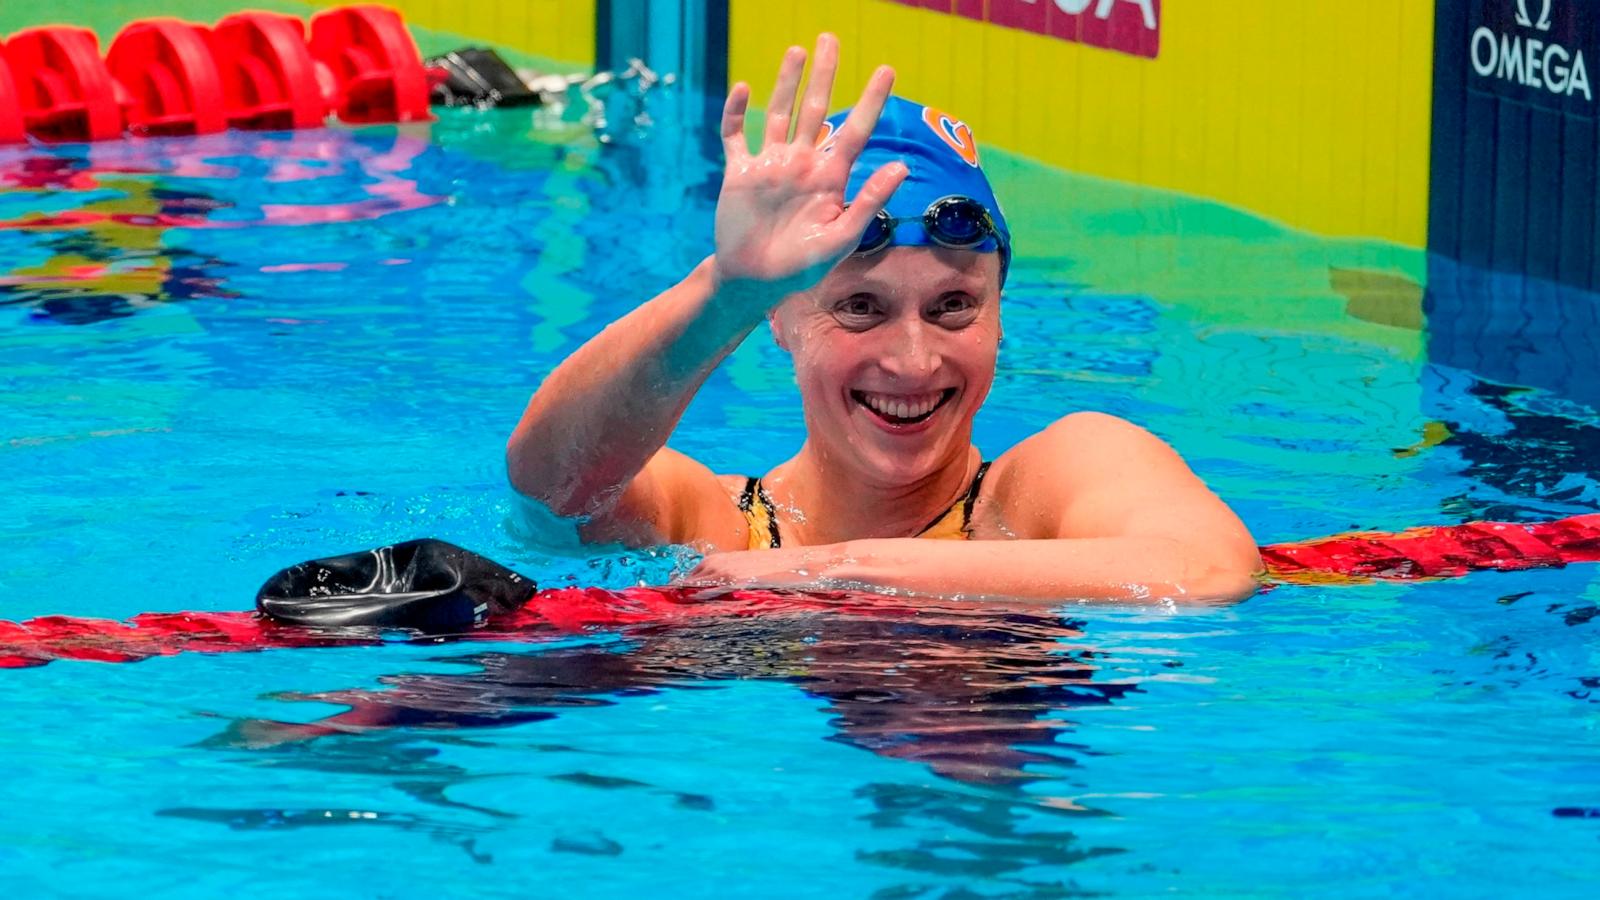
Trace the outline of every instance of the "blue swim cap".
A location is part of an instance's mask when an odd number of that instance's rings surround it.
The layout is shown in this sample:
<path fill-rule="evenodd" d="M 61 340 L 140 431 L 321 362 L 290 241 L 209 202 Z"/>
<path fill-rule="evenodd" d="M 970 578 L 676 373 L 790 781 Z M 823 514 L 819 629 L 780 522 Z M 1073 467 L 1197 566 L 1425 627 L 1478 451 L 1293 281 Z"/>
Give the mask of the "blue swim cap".
<path fill-rule="evenodd" d="M 919 219 L 936 200 L 951 196 L 964 196 L 980 202 L 988 211 L 998 234 L 973 249 L 982 252 L 1002 252 L 1002 283 L 1010 256 L 1010 235 L 1002 210 L 979 164 L 978 148 L 967 124 L 936 109 L 896 96 L 890 96 L 866 145 L 852 167 L 845 195 L 847 200 L 853 199 L 870 175 L 885 164 L 898 160 L 907 165 L 910 173 L 889 200 L 886 209 L 891 217 L 912 220 L 899 222 L 892 236 L 893 245 L 937 246 Z M 848 109 L 828 119 L 818 143 L 826 144 L 848 116 Z"/>

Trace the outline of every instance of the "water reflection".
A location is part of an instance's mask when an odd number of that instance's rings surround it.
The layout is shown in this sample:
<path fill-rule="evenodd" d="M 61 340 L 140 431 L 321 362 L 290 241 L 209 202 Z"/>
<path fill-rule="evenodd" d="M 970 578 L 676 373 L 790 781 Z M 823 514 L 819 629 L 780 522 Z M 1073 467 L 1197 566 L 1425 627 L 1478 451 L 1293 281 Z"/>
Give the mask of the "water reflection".
<path fill-rule="evenodd" d="M 84 325 L 132 315 L 143 309 L 175 301 L 239 296 L 225 287 L 221 274 L 231 262 L 183 248 L 179 230 L 296 225 L 359 221 L 440 203 L 443 198 L 423 193 L 408 172 L 429 142 L 401 134 L 330 131 L 276 135 L 232 133 L 194 138 L 130 141 L 57 152 L 49 156 L 9 153 L 0 160 L 0 255 L 9 260 L 41 259 L 0 272 L 0 305 L 31 305 L 35 317 L 59 324 Z"/>
<path fill-rule="evenodd" d="M 867 820 L 876 827 L 899 828 L 920 819 L 918 831 L 948 835 L 899 850 L 862 854 L 865 861 L 937 876 L 959 872 L 988 876 L 1077 861 L 1120 850 L 1077 846 L 1069 830 L 1038 830 L 1038 818 L 1105 814 L 1027 787 L 1045 779 L 1070 785 L 1077 761 L 1097 751 L 1072 738 L 1074 708 L 1106 706 L 1139 689 L 1136 680 L 1104 680 L 1099 653 L 1078 643 L 1082 625 L 1038 611 L 984 612 L 953 606 L 903 618 L 833 614 L 723 620 L 689 627 L 651 626 L 628 632 L 628 642 L 561 647 L 535 653 L 484 652 L 435 660 L 474 667 L 462 673 L 407 673 L 381 677 L 381 687 L 275 695 L 278 700 L 338 704 L 348 711 L 305 724 L 253 718 L 237 720 L 207 744 L 215 750 L 247 751 L 249 761 L 331 771 L 383 774 L 417 798 L 442 803 L 448 788 L 473 777 L 464 770 L 417 758 L 418 730 L 427 730 L 429 742 L 472 739 L 472 729 L 544 721 L 573 708 L 605 705 L 667 691 L 714 690 L 734 679 L 786 682 L 825 702 L 833 740 L 889 758 L 917 762 L 951 782 L 949 790 L 922 784 L 865 783 L 855 792 L 876 808 Z M 591 788 L 675 793 L 660 786 L 580 771 L 562 777 Z M 716 798 L 676 793 L 681 809 L 712 809 Z"/>
<path fill-rule="evenodd" d="M 1445 511 L 1466 520 L 1527 520 L 1600 510 L 1600 423 L 1575 405 L 1552 404 L 1543 392 L 1466 377 L 1461 399 L 1439 413 L 1443 430 L 1436 446 L 1454 449 L 1465 463 L 1463 474 L 1472 480 L 1466 491 L 1445 499 Z"/>
<path fill-rule="evenodd" d="M 12 268 L 0 277 L 0 305 L 31 305 L 36 316 L 59 324 L 83 325 L 131 315 L 143 308 L 177 300 L 234 296 L 213 273 L 223 261 L 166 245 L 164 237 L 175 221 L 202 220 L 224 204 L 203 193 L 164 187 L 147 176 L 115 169 L 95 171 L 83 159 L 39 157 L 23 159 L 0 170 L 0 185 L 8 191 L 50 192 L 51 203 L 80 194 L 75 207 L 52 213 L 31 212 L 0 222 L 0 227 L 34 236 L 33 252 L 42 251 L 46 258 L 40 263 Z"/>
<path fill-rule="evenodd" d="M 1002 797 L 986 797 L 928 787 L 878 783 L 858 789 L 857 796 L 870 800 L 878 810 L 869 819 L 875 827 L 890 829 L 912 828 L 924 834 L 940 834 L 938 838 L 920 838 L 912 847 L 862 852 L 859 856 L 868 862 L 925 875 L 1004 877 L 1041 867 L 1064 867 L 1090 859 L 1122 853 L 1120 848 L 1084 847 L 1075 833 L 1065 829 L 1029 827 L 1018 805 Z M 1060 883 L 1022 883 L 1017 886 L 1026 889 L 1013 896 L 1046 897 L 1085 896 L 1080 892 Z M 950 894 L 933 894 L 928 887 L 912 884 L 891 894 L 896 897 L 946 896 Z"/>
<path fill-rule="evenodd" d="M 221 809 L 194 807 L 175 807 L 157 811 L 159 816 L 220 824 L 236 831 L 276 831 L 345 826 L 358 824 L 426 835 L 461 848 L 475 862 L 486 864 L 493 862 L 493 856 L 477 848 L 477 838 L 490 830 L 484 827 L 463 825 L 446 820 L 391 811 L 349 808 L 261 809 Z"/>
<path fill-rule="evenodd" d="M 734 679 L 780 680 L 828 701 L 835 740 L 889 757 L 922 762 L 941 775 L 972 784 L 1016 784 L 1056 775 L 1038 770 L 1072 765 L 1069 753 L 1090 753 L 1089 748 L 1060 740 L 1072 724 L 1055 716 L 1072 707 L 1108 704 L 1138 687 L 1130 683 L 1095 681 L 1094 651 L 1063 642 L 1081 635 L 1076 626 L 1046 615 L 1014 613 L 981 621 L 966 620 L 963 614 L 902 619 L 827 616 L 786 621 L 734 620 L 687 628 L 645 628 L 632 633 L 632 646 L 575 646 L 534 653 L 488 652 L 439 660 L 476 667 L 469 673 L 402 674 L 382 677 L 383 690 L 356 689 L 275 695 L 277 699 L 347 705 L 350 710 L 307 725 L 252 719 L 235 722 L 223 744 L 259 748 L 320 737 L 395 728 L 470 728 L 527 723 L 552 718 L 560 709 L 604 705 L 665 690 L 707 689 Z"/>
<path fill-rule="evenodd" d="M 1513 274 L 1488 271 L 1430 255 L 1424 309 L 1427 319 L 1428 357 L 1433 362 L 1475 372 L 1489 381 L 1534 387 L 1600 411 L 1600 378 L 1596 378 L 1595 360 L 1600 357 L 1600 299 L 1589 291 Z"/>
<path fill-rule="evenodd" d="M 1512 274 L 1491 272 L 1431 255 L 1428 261 L 1428 288 L 1424 297 L 1430 367 L 1423 373 L 1424 407 L 1438 422 L 1437 439 L 1424 442 L 1455 449 L 1466 464 L 1464 473 L 1475 482 L 1467 492 L 1446 500 L 1446 510 L 1463 518 L 1514 519 L 1600 510 L 1600 382 L 1594 363 L 1600 351 L 1600 306 L 1591 292 Z"/>

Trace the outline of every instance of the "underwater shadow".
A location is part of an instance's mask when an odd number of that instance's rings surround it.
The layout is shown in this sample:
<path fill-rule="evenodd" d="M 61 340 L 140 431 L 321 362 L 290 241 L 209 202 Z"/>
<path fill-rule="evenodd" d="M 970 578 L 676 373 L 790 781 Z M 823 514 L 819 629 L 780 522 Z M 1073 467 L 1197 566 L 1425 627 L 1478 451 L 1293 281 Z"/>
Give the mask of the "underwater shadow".
<path fill-rule="evenodd" d="M 1141 689 L 1135 682 L 1096 681 L 1098 652 L 1074 643 L 1083 626 L 1044 612 L 1002 612 L 951 607 L 900 618 L 825 613 L 723 620 L 686 627 L 648 626 L 627 630 L 624 642 L 566 646 L 520 653 L 493 651 L 433 659 L 473 669 L 457 673 L 404 673 L 379 677 L 381 687 L 272 695 L 277 700 L 341 705 L 347 710 L 306 724 L 251 718 L 236 720 L 204 744 L 218 751 L 244 752 L 246 764 L 383 775 L 419 801 L 450 807 L 449 787 L 481 776 L 428 759 L 436 751 L 413 743 L 472 742 L 475 730 L 549 720 L 570 709 L 611 705 L 668 691 L 715 690 L 733 680 L 780 681 L 823 701 L 833 732 L 828 739 L 888 758 L 918 763 L 950 783 L 947 790 L 923 782 L 862 784 L 855 793 L 877 810 L 864 819 L 875 827 L 900 828 L 911 819 L 943 833 L 966 832 L 963 836 L 898 850 L 857 854 L 865 862 L 939 877 L 959 872 L 986 878 L 1122 852 L 1119 848 L 1078 847 L 1070 830 L 1037 830 L 1039 813 L 1055 819 L 1107 814 L 1023 788 L 1034 782 L 1065 779 L 1093 747 L 1069 739 L 1076 726 L 1064 716 L 1073 708 L 1103 707 Z M 553 777 L 601 790 L 632 790 L 671 795 L 679 809 L 714 810 L 716 799 L 602 774 L 575 772 Z M 556 852 L 609 852 L 609 839 L 594 838 Z M 218 811 L 226 822 L 257 820 L 247 810 Z M 473 808 L 489 816 L 513 817 L 515 813 Z"/>

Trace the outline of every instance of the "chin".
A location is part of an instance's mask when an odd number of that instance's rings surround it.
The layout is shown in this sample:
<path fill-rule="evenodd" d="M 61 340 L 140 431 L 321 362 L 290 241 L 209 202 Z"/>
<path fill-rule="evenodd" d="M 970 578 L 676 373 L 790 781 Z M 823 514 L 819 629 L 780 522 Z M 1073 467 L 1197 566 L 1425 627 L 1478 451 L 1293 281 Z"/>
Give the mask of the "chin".
<path fill-rule="evenodd" d="M 867 480 L 887 486 L 916 484 L 934 476 L 965 449 L 965 443 L 958 447 L 953 433 L 921 435 L 915 446 L 905 446 L 910 442 L 900 439 L 902 446 L 885 446 L 876 442 L 870 445 L 865 442 L 852 443 L 853 465 Z"/>

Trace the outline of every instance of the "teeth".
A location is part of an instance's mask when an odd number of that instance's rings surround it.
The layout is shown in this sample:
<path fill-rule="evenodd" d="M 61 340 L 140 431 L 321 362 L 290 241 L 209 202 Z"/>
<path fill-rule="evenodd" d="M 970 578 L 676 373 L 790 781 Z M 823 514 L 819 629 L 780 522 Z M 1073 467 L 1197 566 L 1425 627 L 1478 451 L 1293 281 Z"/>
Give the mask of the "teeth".
<path fill-rule="evenodd" d="M 882 414 L 899 418 L 918 418 L 931 412 L 939 403 L 943 396 L 942 392 L 908 396 L 860 392 L 862 398 L 869 407 Z"/>

